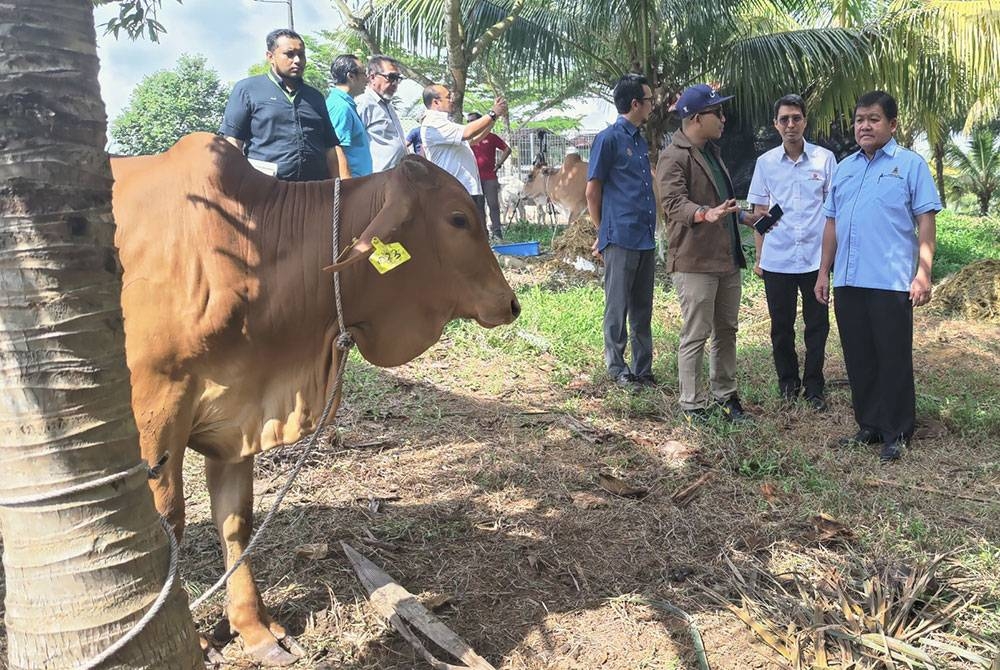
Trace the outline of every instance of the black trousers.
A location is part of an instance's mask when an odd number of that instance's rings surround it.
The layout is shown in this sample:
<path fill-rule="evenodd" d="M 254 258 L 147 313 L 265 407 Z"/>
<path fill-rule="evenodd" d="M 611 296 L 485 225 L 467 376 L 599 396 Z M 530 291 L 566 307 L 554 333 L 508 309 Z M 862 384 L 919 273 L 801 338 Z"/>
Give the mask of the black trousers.
<path fill-rule="evenodd" d="M 813 291 L 819 271 L 804 273 L 778 273 L 765 270 L 763 275 L 768 309 L 771 321 L 770 333 L 775 367 L 780 391 L 787 395 L 795 395 L 803 386 L 806 397 L 823 395 L 825 386 L 824 369 L 825 347 L 829 331 L 828 307 L 817 301 Z M 805 356 L 803 375 L 799 375 L 799 363 L 795 345 L 795 328 L 797 300 L 801 293 L 803 309 Z"/>
<path fill-rule="evenodd" d="M 913 312 L 908 292 L 838 286 L 834 291 L 834 305 L 851 391 L 855 418 L 858 425 L 881 434 L 884 440 L 912 436 L 915 426 L 915 391 L 912 360 Z"/>

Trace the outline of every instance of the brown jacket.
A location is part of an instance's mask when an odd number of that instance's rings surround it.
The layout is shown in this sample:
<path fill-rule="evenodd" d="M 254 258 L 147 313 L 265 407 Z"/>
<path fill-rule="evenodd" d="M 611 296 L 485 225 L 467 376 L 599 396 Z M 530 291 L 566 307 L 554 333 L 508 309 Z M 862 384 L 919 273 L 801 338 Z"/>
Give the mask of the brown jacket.
<path fill-rule="evenodd" d="M 667 272 L 702 272 L 707 273 L 730 272 L 747 266 L 739 243 L 734 256 L 733 242 L 732 217 L 727 216 L 714 223 L 693 221 L 696 210 L 702 206 L 715 207 L 727 199 L 718 191 L 709 166 L 700 152 L 679 129 L 673 134 L 671 143 L 660 152 L 656 169 L 656 183 L 658 187 L 659 204 L 666 218 L 668 234 Z M 715 154 L 732 192 L 731 178 L 716 145 L 710 143 L 705 146 Z"/>

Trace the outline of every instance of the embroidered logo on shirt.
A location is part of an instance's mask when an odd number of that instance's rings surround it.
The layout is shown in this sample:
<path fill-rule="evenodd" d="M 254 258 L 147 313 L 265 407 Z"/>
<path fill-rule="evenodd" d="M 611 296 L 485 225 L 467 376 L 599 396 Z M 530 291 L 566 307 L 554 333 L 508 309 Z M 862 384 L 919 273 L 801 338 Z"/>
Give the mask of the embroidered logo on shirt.
<path fill-rule="evenodd" d="M 626 147 L 626 154 L 630 157 L 632 157 L 633 153 L 632 149 L 630 147 Z"/>

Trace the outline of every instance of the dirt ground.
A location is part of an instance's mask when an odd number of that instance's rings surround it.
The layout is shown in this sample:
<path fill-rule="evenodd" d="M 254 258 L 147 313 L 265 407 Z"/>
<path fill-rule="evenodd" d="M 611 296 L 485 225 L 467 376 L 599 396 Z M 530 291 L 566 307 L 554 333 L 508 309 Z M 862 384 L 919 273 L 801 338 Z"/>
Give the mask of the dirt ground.
<path fill-rule="evenodd" d="M 731 564 L 747 556 L 776 563 L 790 555 L 829 565 L 848 557 L 875 562 L 956 546 L 1000 545 L 998 435 L 967 441 L 958 425 L 942 420 L 921 423 L 913 450 L 896 466 L 880 466 L 873 450 L 834 451 L 829 443 L 852 431 L 848 389 L 833 381 L 828 413 L 779 405 L 766 355 L 756 367 L 739 371 L 750 389 L 746 404 L 760 419 L 749 428 L 692 427 L 677 415 L 675 394 L 667 390 L 648 390 L 637 399 L 589 375 L 568 380 L 554 373 L 559 364 L 542 351 L 530 359 L 500 354 L 485 358 L 447 337 L 414 363 L 386 371 L 352 360 L 345 400 L 335 430 L 324 433 L 253 560 L 264 601 L 310 654 L 295 667 L 399 670 L 429 667 L 371 607 L 339 544 L 347 541 L 420 599 L 443 601 L 435 613 L 499 670 L 627 670 L 698 668 L 686 623 L 664 602 L 689 614 L 702 635 L 711 669 L 787 668 L 776 654 L 706 592 L 704 586 L 733 597 Z M 919 381 L 935 375 L 961 375 L 967 366 L 1000 368 L 997 326 L 918 316 L 916 353 Z M 181 569 L 189 592 L 197 596 L 221 573 L 221 553 L 210 520 L 199 456 L 187 457 L 188 522 Z M 297 445 L 259 457 L 255 486 L 260 519 L 304 447 Z M 988 607 L 998 602 L 996 563 L 988 563 L 987 574 L 970 574 L 964 585 Z M 647 493 L 635 498 L 616 496 L 599 486 L 603 472 Z M 210 632 L 222 615 L 220 595 L 195 614 L 199 630 Z M 844 523 L 842 532 L 824 535 L 809 519 L 822 512 Z M 832 380 L 845 377 L 838 347 L 831 345 L 826 375 Z M 740 344 L 766 341 L 766 329 L 747 320 Z M 232 668 L 250 668 L 236 640 L 223 650 Z M 671 495 L 709 474 L 687 504 L 675 502 Z M 510 272 L 512 282 L 536 281 L 530 269 Z M 962 492 L 968 499 L 930 493 L 925 489 Z M 914 518 L 929 531 L 903 531 Z M 668 308 L 656 316 L 672 323 L 678 316 Z M 766 314 L 762 304 L 750 305 L 749 314 Z M 667 367 L 656 368 L 662 378 L 674 373 Z"/>

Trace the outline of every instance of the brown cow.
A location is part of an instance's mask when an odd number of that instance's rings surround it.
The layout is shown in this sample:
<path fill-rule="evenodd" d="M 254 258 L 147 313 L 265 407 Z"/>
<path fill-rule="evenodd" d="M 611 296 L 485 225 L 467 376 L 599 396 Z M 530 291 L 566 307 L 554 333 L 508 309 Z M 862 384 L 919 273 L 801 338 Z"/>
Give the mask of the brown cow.
<path fill-rule="evenodd" d="M 220 536 L 228 569 L 247 544 L 252 528 L 252 472 L 254 455 L 269 448 L 292 443 L 313 432 L 335 378 L 341 352 L 334 346 L 338 331 L 331 275 L 322 270 L 332 263 L 333 182 L 286 183 L 256 172 L 236 149 L 219 137 L 201 132 L 184 138 L 163 155 L 113 160 L 116 240 L 124 270 L 122 298 L 133 405 L 143 457 L 152 463 L 169 454 L 163 475 L 151 484 L 158 511 L 167 516 L 180 537 L 184 526 L 183 456 L 186 445 L 204 455 L 213 517 Z M 456 180 L 420 157 L 408 157 L 393 171 L 342 183 L 340 248 L 348 250 L 340 264 L 345 322 L 364 358 L 379 366 L 395 366 L 415 358 L 438 340 L 448 320 L 471 317 L 487 328 L 512 322 L 521 308 L 489 248 L 473 201 Z M 228 623 L 243 638 L 246 651 L 267 665 L 291 664 L 302 650 L 266 612 L 248 565 L 244 563 L 228 581 Z M 413 259 L 381 276 L 368 261 L 372 237 L 403 243 Z"/>
<path fill-rule="evenodd" d="M 572 223 L 587 210 L 587 206 L 585 193 L 587 180 L 588 163 L 580 158 L 579 154 L 571 153 L 566 156 L 562 165 L 559 169 L 536 163 L 522 188 L 522 195 L 540 205 L 550 201 L 568 216 L 568 223 Z"/>

